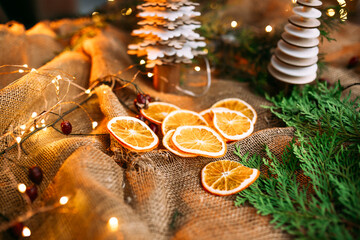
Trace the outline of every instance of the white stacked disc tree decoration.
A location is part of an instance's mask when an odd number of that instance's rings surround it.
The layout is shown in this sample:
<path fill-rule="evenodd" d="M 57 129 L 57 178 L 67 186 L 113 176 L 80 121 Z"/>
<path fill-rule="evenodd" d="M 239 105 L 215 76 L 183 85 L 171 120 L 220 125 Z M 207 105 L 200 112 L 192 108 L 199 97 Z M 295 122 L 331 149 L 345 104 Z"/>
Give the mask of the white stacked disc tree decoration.
<path fill-rule="evenodd" d="M 318 0 L 297 0 L 298 6 L 293 8 L 294 15 L 289 18 L 289 22 L 284 29 L 285 31 L 282 35 L 282 39 L 278 42 L 277 47 L 269 65 L 268 69 L 272 76 L 281 81 L 292 84 L 304 84 L 312 82 L 316 79 L 317 65 L 319 49 L 318 48 L 320 32 L 317 28 L 320 26 L 320 22 L 317 18 L 321 18 L 321 11 L 315 8 L 322 5 L 322 2 Z"/>
<path fill-rule="evenodd" d="M 194 20 L 194 17 L 200 16 L 200 13 L 195 11 L 195 7 L 199 3 L 194 3 L 187 0 L 144 0 L 146 2 L 137 7 L 141 12 L 137 15 L 143 19 L 137 23 L 141 27 L 133 31 L 132 35 L 142 38 L 142 42 L 135 44 L 129 44 L 128 54 L 135 54 L 140 57 L 145 55 L 147 59 L 146 64 L 146 68 L 152 68 L 157 65 L 176 63 L 191 63 L 191 59 L 204 52 L 198 49 L 205 46 L 204 38 L 194 31 L 201 26 L 200 22 Z"/>

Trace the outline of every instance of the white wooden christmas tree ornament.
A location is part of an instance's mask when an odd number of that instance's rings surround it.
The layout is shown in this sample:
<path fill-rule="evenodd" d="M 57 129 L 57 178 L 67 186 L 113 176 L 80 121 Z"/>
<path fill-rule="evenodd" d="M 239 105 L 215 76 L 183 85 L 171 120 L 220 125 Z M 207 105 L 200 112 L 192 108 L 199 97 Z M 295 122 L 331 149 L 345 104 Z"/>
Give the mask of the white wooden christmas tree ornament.
<path fill-rule="evenodd" d="M 206 46 L 204 38 L 194 31 L 201 26 L 199 22 L 191 19 L 200 15 L 200 13 L 195 11 L 195 6 L 200 5 L 187 0 L 144 0 L 146 2 L 137 7 L 141 11 L 137 16 L 144 19 L 138 22 L 140 28 L 133 31 L 132 35 L 136 36 L 144 40 L 137 44 L 130 44 L 128 53 L 147 57 L 146 68 L 152 68 L 160 65 L 174 63 L 189 63 L 195 56 L 206 53 L 196 49 Z"/>
<path fill-rule="evenodd" d="M 270 74 L 277 79 L 284 82 L 292 84 L 304 84 L 309 83 L 316 79 L 317 65 L 319 49 L 318 48 L 320 32 L 317 28 L 320 26 L 320 22 L 317 18 L 321 17 L 321 11 L 315 8 L 322 5 L 322 2 L 318 0 L 298 0 L 296 4 L 300 5 L 293 8 L 294 15 L 289 18 L 289 23 L 284 28 L 285 31 L 282 35 L 282 39 L 278 43 L 274 54 L 268 67 Z"/>

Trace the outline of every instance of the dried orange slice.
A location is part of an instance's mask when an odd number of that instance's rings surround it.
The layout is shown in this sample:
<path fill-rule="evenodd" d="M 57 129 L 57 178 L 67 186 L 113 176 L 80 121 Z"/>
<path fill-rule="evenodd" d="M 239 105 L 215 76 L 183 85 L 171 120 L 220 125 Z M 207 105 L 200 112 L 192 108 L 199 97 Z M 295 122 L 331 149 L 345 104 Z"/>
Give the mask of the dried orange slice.
<path fill-rule="evenodd" d="M 176 148 L 176 146 L 172 143 L 171 139 L 175 131 L 173 128 L 172 130 L 168 131 L 165 136 L 164 136 L 162 141 L 165 148 L 166 148 L 171 152 L 178 156 L 185 157 L 196 157 L 197 155 L 184 152 Z"/>
<path fill-rule="evenodd" d="M 208 124 L 208 126 L 209 126 L 215 129 L 213 124 L 213 120 L 214 114 L 212 111 L 214 109 L 227 109 L 225 108 L 215 108 L 211 109 L 206 109 L 200 112 L 199 114 L 205 119 Z"/>
<path fill-rule="evenodd" d="M 239 192 L 243 190 L 252 184 L 258 177 L 260 173 L 258 169 L 254 169 L 246 167 L 239 163 L 234 161 L 226 160 L 217 160 L 219 161 L 212 162 L 208 164 L 202 169 L 201 176 L 201 181 L 204 188 L 211 193 L 217 195 L 225 196 L 234 194 Z"/>
<path fill-rule="evenodd" d="M 164 136 L 169 130 L 175 129 L 180 126 L 193 126 L 198 125 L 207 126 L 207 123 L 205 119 L 197 113 L 192 111 L 186 110 L 177 110 L 168 114 L 168 116 L 163 120 L 162 125 L 162 132 Z"/>
<path fill-rule="evenodd" d="M 221 157 L 225 155 L 227 149 L 226 144 L 220 135 L 216 131 L 209 127 L 205 126 L 181 126 L 176 129 L 171 139 L 176 148 L 184 152 L 190 153 L 207 157 L 215 157 L 213 158 Z"/>
<path fill-rule="evenodd" d="M 247 117 L 255 124 L 255 123 L 257 119 L 257 114 L 256 112 L 251 105 L 240 99 L 236 98 L 229 98 L 218 101 L 210 107 L 212 108 L 217 108 L 222 107 L 227 108 L 231 110 L 238 111 L 245 115 Z"/>
<path fill-rule="evenodd" d="M 145 151 L 149 151 L 154 149 L 159 145 L 159 140 L 156 134 L 142 121 L 133 117 L 124 116 L 120 117 L 116 117 L 112 119 L 108 122 L 107 127 L 110 133 L 119 141 L 121 145 L 131 150 L 142 152 Z"/>
<path fill-rule="evenodd" d="M 171 112 L 177 110 L 181 109 L 180 108 L 172 104 L 163 102 L 152 102 L 148 104 L 148 108 L 146 109 L 141 109 L 140 111 L 143 116 L 150 121 L 157 124 L 161 124 L 165 117 Z"/>
<path fill-rule="evenodd" d="M 212 110 L 214 114 L 213 121 L 214 126 L 217 131 L 227 140 L 234 141 L 242 139 L 250 135 L 254 131 L 254 126 L 250 119 L 244 115 L 240 112 L 227 109 L 219 109 L 217 108 Z"/>

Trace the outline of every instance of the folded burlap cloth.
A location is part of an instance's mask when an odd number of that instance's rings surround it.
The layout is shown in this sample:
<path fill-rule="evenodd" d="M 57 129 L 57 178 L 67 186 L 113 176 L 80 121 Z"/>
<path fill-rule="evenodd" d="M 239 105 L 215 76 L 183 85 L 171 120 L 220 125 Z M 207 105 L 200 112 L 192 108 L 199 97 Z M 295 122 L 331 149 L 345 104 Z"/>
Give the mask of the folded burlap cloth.
<path fill-rule="evenodd" d="M 107 85 L 98 85 L 91 94 L 92 98 L 82 105 L 86 112 L 100 125 L 93 131 L 91 127 L 91 123 L 82 107 L 65 116 L 72 124 L 74 133 L 91 134 L 105 134 L 91 136 L 63 135 L 51 128 L 46 131 L 39 131 L 24 142 L 20 158 L 18 160 L 18 148 L 14 148 L 1 155 L 0 184 L 0 212 L 8 218 L 13 219 L 27 211 L 29 207 L 17 189 L 17 183 L 22 182 L 31 185 L 26 172 L 18 164 L 29 167 L 36 164 L 40 166 L 44 173 L 44 179 L 39 187 L 39 196 L 32 205 L 34 209 L 46 205 L 51 205 L 62 196 L 69 196 L 69 203 L 63 207 L 35 215 L 25 222 L 32 231 L 31 239 L 286 239 L 290 236 L 270 224 L 271 217 L 260 216 L 253 207 L 247 205 L 239 207 L 234 206 L 235 196 L 223 197 L 212 195 L 202 188 L 200 180 L 200 171 L 208 163 L 219 159 L 199 157 L 193 158 L 181 158 L 163 149 L 156 150 L 142 154 L 136 154 L 126 151 L 110 137 L 105 128 L 107 121 L 113 117 L 130 114 L 119 101 L 131 102 L 135 95 L 132 88 L 113 90 Z M 53 78 L 45 74 L 56 75 L 66 73 L 76 77 L 75 82 L 84 88 L 82 90 L 69 85 L 69 91 L 59 93 L 70 101 L 80 102 L 88 96 L 83 94 L 79 99 L 74 97 L 82 93 L 91 84 L 103 80 L 128 66 L 128 57 L 121 39 L 122 35 L 112 28 L 108 27 L 98 32 L 95 37 L 85 41 L 81 52 L 64 52 L 36 71 L 26 75 L 0 91 L 0 105 L 1 111 L 0 132 L 4 134 L 29 118 L 34 111 L 39 113 L 57 102 L 53 84 L 49 84 Z M 227 97 L 239 97 L 252 105 L 259 114 L 254 133 L 245 139 L 233 144 L 229 144 L 227 153 L 222 159 L 239 160 L 233 153 L 236 145 L 240 146 L 241 152 L 264 155 L 263 150 L 265 143 L 277 157 L 281 154 L 285 146 L 293 137 L 293 129 L 278 127 L 283 125 L 260 105 L 268 104 L 265 99 L 254 94 L 250 91 L 247 84 L 232 81 L 214 80 L 211 88 L 207 94 L 200 98 L 193 98 L 181 95 L 158 93 L 144 80 L 138 79 L 134 82 L 147 92 L 163 101 L 171 102 L 183 108 L 198 111 L 210 107 L 215 101 Z M 117 217 L 119 221 L 119 228 L 114 230 L 109 229 L 108 220 L 112 217 Z M 13 139 L 9 136 L 1 140 L 1 151 L 5 149 Z M 55 109 L 56 113 L 63 112 L 74 106 L 70 103 Z M 8 232 L 1 232 L 3 238 L 9 237 Z M 60 89 L 67 89 L 65 81 Z M 60 121 L 55 127 L 59 128 Z"/>

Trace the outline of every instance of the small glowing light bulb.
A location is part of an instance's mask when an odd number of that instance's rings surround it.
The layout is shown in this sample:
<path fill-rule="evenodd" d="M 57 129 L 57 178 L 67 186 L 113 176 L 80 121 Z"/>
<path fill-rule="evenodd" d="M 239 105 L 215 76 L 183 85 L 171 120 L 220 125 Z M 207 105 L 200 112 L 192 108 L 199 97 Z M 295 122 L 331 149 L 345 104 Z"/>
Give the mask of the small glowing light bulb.
<path fill-rule="evenodd" d="M 23 130 L 25 130 L 26 126 L 27 125 L 22 125 L 19 127 Z"/>
<path fill-rule="evenodd" d="M 115 231 L 118 229 L 119 223 L 117 218 L 115 217 L 111 217 L 108 222 L 108 223 L 110 230 Z"/>
<path fill-rule="evenodd" d="M 146 62 L 146 61 L 142 59 L 141 61 L 140 59 L 140 65 L 144 65 Z"/>
<path fill-rule="evenodd" d="M 25 226 L 22 231 L 22 236 L 25 237 L 29 237 L 31 234 L 31 232 L 29 228 Z"/>
<path fill-rule="evenodd" d="M 23 135 L 25 132 L 26 131 L 21 131 L 21 135 Z"/>
<path fill-rule="evenodd" d="M 95 129 L 98 125 L 99 124 L 95 121 L 93 121 L 92 124 L 92 128 Z"/>
<path fill-rule="evenodd" d="M 292 0 L 293 5 L 294 4 L 297 3 L 297 0 Z"/>
<path fill-rule="evenodd" d="M 59 203 L 62 205 L 64 205 L 68 203 L 69 198 L 66 196 L 64 196 L 60 198 Z"/>
<path fill-rule="evenodd" d="M 335 10 L 331 8 L 329 8 L 326 13 L 329 17 L 333 17 L 335 14 Z"/>
<path fill-rule="evenodd" d="M 31 132 L 35 130 L 35 127 L 33 125 L 30 129 Z"/>
<path fill-rule="evenodd" d="M 18 190 L 20 193 L 24 193 L 26 190 L 26 185 L 22 183 L 18 184 Z"/>
<path fill-rule="evenodd" d="M 128 8 L 126 12 L 126 15 L 130 15 L 132 12 L 132 8 Z"/>
<path fill-rule="evenodd" d="M 108 2 L 113 2 L 115 0 L 108 0 Z"/>
<path fill-rule="evenodd" d="M 85 92 L 86 94 L 90 94 L 91 90 L 89 89 L 88 88 Z"/>
<path fill-rule="evenodd" d="M 22 137 L 16 137 L 17 144 L 18 143 L 20 143 L 22 139 L 20 138 Z"/>
<path fill-rule="evenodd" d="M 150 78 L 154 75 L 152 74 L 154 73 L 148 72 L 147 76 Z"/>
<path fill-rule="evenodd" d="M 44 131 L 48 130 L 47 129 L 47 127 L 43 128 Z"/>
<path fill-rule="evenodd" d="M 34 111 L 31 116 L 33 118 L 35 118 L 37 115 L 36 111 L 35 113 Z"/>
<path fill-rule="evenodd" d="M 23 67 L 28 68 L 28 65 L 26 64 L 24 64 Z"/>
<path fill-rule="evenodd" d="M 63 78 L 59 75 L 57 75 L 56 78 L 57 80 L 61 80 Z"/>
<path fill-rule="evenodd" d="M 18 73 L 24 73 L 24 70 L 22 69 L 17 70 L 20 72 Z"/>
<path fill-rule="evenodd" d="M 194 70 L 198 72 L 202 69 L 198 66 L 195 66 L 194 69 Z"/>
<path fill-rule="evenodd" d="M 273 26 L 267 25 L 265 28 L 266 33 L 267 32 L 271 32 L 273 28 L 271 27 Z"/>
<path fill-rule="evenodd" d="M 45 123 L 45 119 L 42 119 L 40 122 L 44 124 Z"/>
<path fill-rule="evenodd" d="M 92 16 L 98 15 L 100 13 L 98 12 L 94 12 L 93 11 Z"/>
<path fill-rule="evenodd" d="M 231 23 L 231 27 L 234 28 L 236 28 L 238 25 L 237 21 L 232 21 Z"/>
<path fill-rule="evenodd" d="M 31 72 L 37 72 L 37 71 L 34 67 L 33 69 L 32 67 Z"/>

